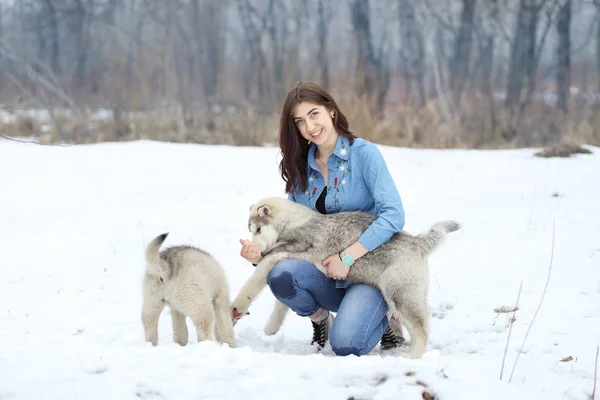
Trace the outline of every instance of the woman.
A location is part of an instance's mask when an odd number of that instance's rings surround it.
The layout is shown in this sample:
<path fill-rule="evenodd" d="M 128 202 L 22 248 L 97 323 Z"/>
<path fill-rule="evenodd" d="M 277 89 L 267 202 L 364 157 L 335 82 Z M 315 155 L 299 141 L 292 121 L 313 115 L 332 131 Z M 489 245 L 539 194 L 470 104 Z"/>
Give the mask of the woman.
<path fill-rule="evenodd" d="M 291 259 L 277 263 L 268 276 L 267 283 L 275 297 L 299 315 L 309 317 L 313 326 L 313 341 L 322 349 L 328 338 L 335 355 L 366 355 L 381 341 L 381 349 L 399 347 L 402 343 L 389 326 L 386 315 L 388 307 L 379 290 L 369 285 L 348 283 L 345 279 L 354 261 L 389 240 L 393 234 L 402 230 L 405 222 L 402 201 L 381 153 L 373 143 L 356 137 L 349 129 L 348 121 L 330 94 L 313 82 L 299 82 L 289 92 L 284 102 L 280 121 L 279 142 L 283 156 L 280 166 L 281 175 L 286 184 L 286 192 L 289 199 L 308 206 L 324 214 L 353 210 L 367 211 L 378 217 L 355 242 L 339 254 L 332 254 L 323 261 L 327 276 L 309 262 Z M 255 264 L 261 259 L 260 246 L 249 241 L 240 240 L 242 257 Z M 329 312 L 336 312 L 335 319 Z"/>

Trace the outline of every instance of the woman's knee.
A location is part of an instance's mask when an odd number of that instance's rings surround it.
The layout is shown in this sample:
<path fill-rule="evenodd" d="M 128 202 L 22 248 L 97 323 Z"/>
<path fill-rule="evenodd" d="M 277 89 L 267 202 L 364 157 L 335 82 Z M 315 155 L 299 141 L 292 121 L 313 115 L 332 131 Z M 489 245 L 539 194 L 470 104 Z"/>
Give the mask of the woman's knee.
<path fill-rule="evenodd" d="M 282 260 L 274 266 L 267 276 L 267 283 L 275 297 L 281 299 L 289 299 L 295 297 L 297 292 L 294 280 L 294 273 L 296 272 L 298 265 L 296 260 Z"/>
<path fill-rule="evenodd" d="M 339 356 L 346 356 L 351 355 L 360 356 L 368 354 L 371 349 L 368 348 L 367 338 L 364 338 L 364 335 L 359 335 L 357 331 L 335 329 L 335 322 L 330 333 L 330 344 L 333 352 Z"/>

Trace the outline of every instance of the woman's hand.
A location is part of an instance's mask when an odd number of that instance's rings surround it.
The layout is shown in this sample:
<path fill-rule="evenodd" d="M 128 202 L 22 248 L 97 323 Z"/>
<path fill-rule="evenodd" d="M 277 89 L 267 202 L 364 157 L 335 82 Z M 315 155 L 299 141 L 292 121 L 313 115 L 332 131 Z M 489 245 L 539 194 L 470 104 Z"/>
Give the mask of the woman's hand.
<path fill-rule="evenodd" d="M 241 256 L 248 261 L 253 264 L 257 264 L 260 260 L 262 258 L 261 249 L 259 245 L 248 240 L 240 239 L 240 244 L 242 244 L 242 248 L 240 252 Z"/>
<path fill-rule="evenodd" d="M 349 272 L 350 267 L 346 266 L 341 260 L 339 254 L 333 254 L 324 259 L 322 263 L 327 270 L 327 275 L 331 278 L 337 280 L 345 280 Z"/>

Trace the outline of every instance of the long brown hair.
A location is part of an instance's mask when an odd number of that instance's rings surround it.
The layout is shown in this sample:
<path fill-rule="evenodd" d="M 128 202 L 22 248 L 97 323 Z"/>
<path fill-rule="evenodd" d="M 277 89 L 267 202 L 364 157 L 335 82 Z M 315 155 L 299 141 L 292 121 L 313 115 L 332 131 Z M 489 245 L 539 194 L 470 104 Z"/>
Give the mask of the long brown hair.
<path fill-rule="evenodd" d="M 323 106 L 329 110 L 335 112 L 333 121 L 334 127 L 338 134 L 348 138 L 351 146 L 356 137 L 349 129 L 349 125 L 346 117 L 340 110 L 337 104 L 331 95 L 316 83 L 308 81 L 300 81 L 288 92 L 282 108 L 279 131 L 279 144 L 282 154 L 282 159 L 279 166 L 282 178 L 286 183 L 285 191 L 292 193 L 297 189 L 304 192 L 309 184 L 306 172 L 308 151 L 310 146 L 309 142 L 301 136 L 292 114 L 299 103 L 306 102 Z"/>

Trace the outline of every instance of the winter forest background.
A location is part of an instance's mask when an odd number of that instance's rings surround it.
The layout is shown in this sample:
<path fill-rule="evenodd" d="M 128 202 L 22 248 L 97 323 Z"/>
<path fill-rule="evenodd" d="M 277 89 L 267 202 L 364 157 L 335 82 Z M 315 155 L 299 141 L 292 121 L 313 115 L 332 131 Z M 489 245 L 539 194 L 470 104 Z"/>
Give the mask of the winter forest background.
<path fill-rule="evenodd" d="M 90 142 L 147 139 L 216 144 L 259 145 L 276 141 L 278 117 L 285 93 L 300 79 L 315 80 L 330 89 L 349 118 L 354 133 L 381 144 L 421 147 L 497 148 L 548 145 L 564 137 L 596 146 L 600 143 L 600 0 L 103 0 L 0 0 L 0 112 L 13 118 L 0 118 L 0 135 L 38 138 L 44 142 Z M 34 117 L 33 109 L 46 111 L 47 120 Z"/>

